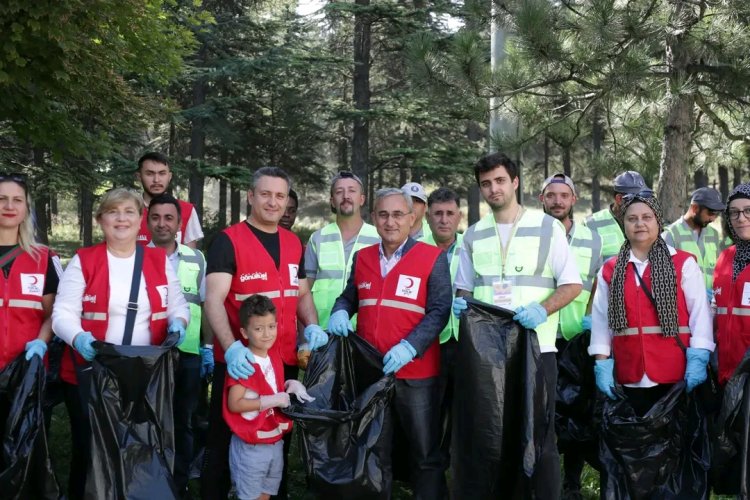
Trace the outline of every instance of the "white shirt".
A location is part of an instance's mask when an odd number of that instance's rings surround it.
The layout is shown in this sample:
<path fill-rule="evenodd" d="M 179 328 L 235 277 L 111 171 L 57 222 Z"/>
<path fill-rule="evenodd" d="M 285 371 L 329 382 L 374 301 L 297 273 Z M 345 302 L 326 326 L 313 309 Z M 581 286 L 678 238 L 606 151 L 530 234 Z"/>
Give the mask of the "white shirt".
<path fill-rule="evenodd" d="M 691 331 L 690 347 L 705 349 L 713 351 L 715 347 L 713 339 L 713 329 L 711 313 L 705 290 L 705 284 L 703 274 L 695 259 L 686 259 L 683 266 L 680 286 L 685 298 L 689 317 L 689 327 Z M 609 327 L 608 319 L 609 286 L 602 278 L 602 268 L 598 273 L 597 287 L 592 304 L 592 329 L 590 345 L 588 351 L 590 355 L 601 355 L 610 356 L 612 340 L 614 333 Z M 648 265 L 648 260 L 641 261 L 635 257 L 631 250 L 629 262 L 634 263 L 642 277 Z M 652 387 L 656 385 L 645 373 L 639 383 L 626 385 L 634 387 Z M 632 276 L 636 286 L 640 286 L 636 276 Z M 670 246 L 670 254 L 674 255 L 677 251 Z"/>
<path fill-rule="evenodd" d="M 269 356 L 263 357 L 256 354 L 254 356 L 256 362 L 260 367 L 266 381 L 275 394 L 279 392 L 276 383 L 275 372 Z M 251 389 L 246 388 L 244 395 L 244 399 L 255 399 L 259 398 L 259 394 Z M 242 412 L 241 416 L 247 420 L 252 420 L 258 417 L 259 413 L 258 411 Z"/>
<path fill-rule="evenodd" d="M 390 257 L 386 257 L 384 251 L 382 243 L 379 246 L 379 258 L 381 273 L 381 277 L 385 277 L 396 265 L 400 260 L 403 254 L 405 244 L 408 240 L 408 237 L 396 250 Z"/>
<path fill-rule="evenodd" d="M 71 345 L 75 336 L 83 330 L 81 323 L 82 301 L 86 284 L 83 278 L 80 260 L 77 254 L 68 265 L 62 276 L 53 308 L 52 321 L 53 331 L 66 342 Z M 110 296 L 108 312 L 108 325 L 105 337 L 106 342 L 118 345 L 122 344 L 129 296 L 135 258 L 135 253 L 127 258 L 118 258 L 107 251 L 109 275 L 109 290 Z M 165 269 L 168 282 L 167 297 L 167 313 L 169 322 L 181 317 L 187 325 L 190 318 L 189 306 L 183 295 L 180 283 L 169 261 L 165 258 Z M 138 306 L 131 345 L 151 345 L 150 323 L 151 310 L 145 283 L 145 279 L 142 274 L 138 298 Z"/>
<path fill-rule="evenodd" d="M 183 245 L 189 243 L 202 239 L 204 235 L 197 212 L 193 206 L 193 209 L 186 225 L 185 232 L 183 236 L 179 230 L 176 237 L 177 241 L 182 241 Z"/>

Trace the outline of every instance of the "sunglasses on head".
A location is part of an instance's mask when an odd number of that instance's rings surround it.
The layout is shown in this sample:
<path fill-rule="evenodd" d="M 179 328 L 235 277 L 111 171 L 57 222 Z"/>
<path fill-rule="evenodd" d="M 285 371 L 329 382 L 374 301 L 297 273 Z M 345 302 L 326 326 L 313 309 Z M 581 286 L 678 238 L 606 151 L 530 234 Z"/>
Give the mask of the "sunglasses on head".
<path fill-rule="evenodd" d="M 27 175 L 22 173 L 0 173 L 0 182 L 11 181 L 16 183 L 20 185 L 25 189 L 27 188 Z"/>
<path fill-rule="evenodd" d="M 654 197 L 654 192 L 650 189 L 646 189 L 636 193 L 630 193 L 623 195 L 623 202 L 629 202 L 637 198 L 645 199 L 649 199 Z"/>

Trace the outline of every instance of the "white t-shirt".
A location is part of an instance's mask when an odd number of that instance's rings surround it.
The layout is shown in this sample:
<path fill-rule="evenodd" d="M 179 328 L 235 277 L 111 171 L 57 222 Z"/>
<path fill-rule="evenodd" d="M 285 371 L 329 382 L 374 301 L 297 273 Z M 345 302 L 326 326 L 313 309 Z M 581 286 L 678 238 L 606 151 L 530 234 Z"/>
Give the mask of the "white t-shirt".
<path fill-rule="evenodd" d="M 275 372 L 269 356 L 263 357 L 258 355 L 254 355 L 256 363 L 260 366 L 261 371 L 264 376 L 266 381 L 275 394 L 278 392 L 276 381 Z M 259 394 L 251 389 L 246 388 L 244 396 L 245 399 L 255 399 L 259 398 Z M 250 412 L 244 412 L 240 414 L 247 420 L 252 420 L 258 417 L 259 413 L 258 411 L 252 411 Z"/>
<path fill-rule="evenodd" d="M 197 212 L 193 206 L 193 209 L 186 225 L 185 232 L 183 236 L 179 230 L 176 237 L 177 241 L 182 241 L 183 245 L 189 243 L 202 239 L 204 235 Z"/>

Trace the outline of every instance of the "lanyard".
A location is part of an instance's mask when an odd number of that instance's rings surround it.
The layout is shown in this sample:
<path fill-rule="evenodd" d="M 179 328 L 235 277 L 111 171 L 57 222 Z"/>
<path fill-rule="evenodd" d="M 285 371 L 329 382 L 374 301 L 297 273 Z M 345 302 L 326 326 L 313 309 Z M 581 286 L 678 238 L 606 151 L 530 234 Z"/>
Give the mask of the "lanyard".
<path fill-rule="evenodd" d="M 497 227 L 497 223 L 494 219 L 494 214 L 493 217 L 493 224 L 500 247 L 501 251 L 500 253 L 501 257 L 501 278 L 505 280 L 505 272 L 507 260 L 507 256 L 511 241 L 515 234 L 517 227 L 517 225 L 524 211 L 523 206 L 519 205 L 519 208 L 513 222 L 508 240 L 507 245 L 503 246 L 502 238 L 500 238 Z"/>

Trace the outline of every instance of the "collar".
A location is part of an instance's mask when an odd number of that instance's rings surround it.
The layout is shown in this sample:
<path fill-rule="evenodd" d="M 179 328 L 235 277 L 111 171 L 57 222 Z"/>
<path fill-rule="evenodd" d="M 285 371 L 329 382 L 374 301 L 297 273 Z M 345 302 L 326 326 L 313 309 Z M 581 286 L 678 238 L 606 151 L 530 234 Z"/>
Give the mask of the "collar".
<path fill-rule="evenodd" d="M 170 254 L 168 254 L 168 258 L 169 257 L 175 256 L 182 257 L 182 255 L 181 248 L 179 243 L 175 242 L 176 246 L 176 247 L 175 251 Z M 149 247 L 154 248 L 157 246 L 152 242 L 154 241 L 150 241 L 146 246 Z"/>
<path fill-rule="evenodd" d="M 390 260 L 395 257 L 400 259 L 403 254 L 405 246 L 409 239 L 408 237 L 395 251 L 390 258 L 387 258 L 384 253 L 382 241 L 379 246 L 379 255 L 380 259 Z"/>

